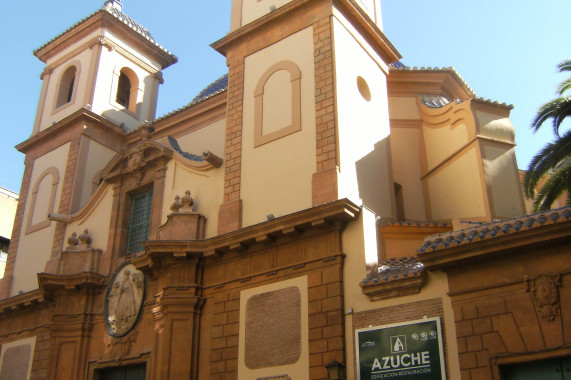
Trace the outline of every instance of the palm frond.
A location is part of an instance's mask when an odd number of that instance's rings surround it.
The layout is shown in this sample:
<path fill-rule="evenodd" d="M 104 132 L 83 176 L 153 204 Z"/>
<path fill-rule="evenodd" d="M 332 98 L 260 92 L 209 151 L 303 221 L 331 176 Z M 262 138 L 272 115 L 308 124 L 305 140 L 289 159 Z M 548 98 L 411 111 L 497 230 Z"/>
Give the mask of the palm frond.
<path fill-rule="evenodd" d="M 567 71 L 571 71 L 571 59 L 567 59 L 558 64 L 558 71 L 561 72 Z"/>
<path fill-rule="evenodd" d="M 568 78 L 568 79 L 564 81 L 558 86 L 557 91 L 558 94 L 561 95 L 568 90 L 571 89 L 571 78 Z"/>
<path fill-rule="evenodd" d="M 540 180 L 552 170 L 557 167 L 563 162 L 565 162 L 571 159 L 571 131 L 567 131 L 564 135 L 558 138 L 553 142 L 546 144 L 532 159 L 525 174 L 524 173 L 523 183 L 524 193 L 527 198 L 534 199 L 535 197 L 535 190 Z"/>
<path fill-rule="evenodd" d="M 547 180 L 539 191 L 533 205 L 534 211 L 546 211 L 550 209 L 552 204 L 566 191 L 569 193 L 571 192 L 571 160 L 568 160 L 552 172 Z"/>
<path fill-rule="evenodd" d="M 571 116 L 571 96 L 567 97 L 559 97 L 543 105 L 537 113 L 531 124 L 531 128 L 536 132 L 540 128 L 543 123 L 549 119 L 553 119 L 553 130 L 556 136 L 559 136 L 559 129 L 564 119 Z"/>

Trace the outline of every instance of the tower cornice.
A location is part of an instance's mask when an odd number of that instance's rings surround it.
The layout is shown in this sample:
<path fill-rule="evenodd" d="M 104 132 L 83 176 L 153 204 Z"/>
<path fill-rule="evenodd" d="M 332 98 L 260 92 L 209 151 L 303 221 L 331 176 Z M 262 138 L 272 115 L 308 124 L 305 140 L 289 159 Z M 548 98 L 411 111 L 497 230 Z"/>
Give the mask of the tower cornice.
<path fill-rule="evenodd" d="M 50 59 L 82 39 L 99 30 L 103 33 L 104 29 L 117 35 L 127 43 L 157 61 L 163 69 L 177 62 L 178 58 L 158 44 L 153 39 L 142 34 L 122 21 L 105 9 L 101 9 L 77 23 L 61 34 L 34 51 L 34 55 L 40 60 L 45 63 Z"/>
<path fill-rule="evenodd" d="M 389 64 L 397 61 L 401 58 L 400 54 L 376 24 L 351 0 L 297 0 L 285 5 L 266 15 L 230 33 L 212 44 L 211 47 L 226 57 L 227 52 L 231 47 L 257 33 L 268 25 L 282 21 L 285 18 L 291 18 L 293 14 L 299 12 L 303 13 L 307 8 L 316 6 L 329 7 L 329 12 L 333 15 L 335 10 L 342 12 L 348 19 L 355 23 L 355 25 L 372 44 L 377 49 L 377 53 Z"/>

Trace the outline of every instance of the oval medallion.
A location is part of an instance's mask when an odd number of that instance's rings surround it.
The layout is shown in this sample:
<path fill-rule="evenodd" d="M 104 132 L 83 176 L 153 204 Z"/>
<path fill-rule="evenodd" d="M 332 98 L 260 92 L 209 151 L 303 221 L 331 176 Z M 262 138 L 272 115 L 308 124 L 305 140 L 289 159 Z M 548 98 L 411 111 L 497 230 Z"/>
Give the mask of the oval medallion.
<path fill-rule="evenodd" d="M 106 327 L 109 334 L 114 337 L 120 337 L 126 335 L 133 327 L 139 319 L 140 313 L 145 295 L 146 283 L 145 275 L 128 262 L 118 267 L 107 287 L 105 302 L 105 310 L 104 315 Z"/>

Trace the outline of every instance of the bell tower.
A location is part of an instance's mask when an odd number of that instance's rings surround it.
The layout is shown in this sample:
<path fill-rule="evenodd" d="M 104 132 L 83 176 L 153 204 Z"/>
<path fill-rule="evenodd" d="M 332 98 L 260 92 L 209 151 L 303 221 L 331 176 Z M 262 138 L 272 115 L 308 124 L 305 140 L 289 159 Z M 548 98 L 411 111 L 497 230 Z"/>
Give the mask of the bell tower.
<path fill-rule="evenodd" d="M 145 121 L 153 121 L 155 116 L 158 88 L 162 81 L 161 70 L 176 62 L 177 58 L 156 43 L 148 30 L 123 13 L 121 0 L 107 0 L 101 9 L 36 50 L 33 54 L 47 65 L 41 75 L 42 89 L 33 131 L 33 135 L 45 130 L 82 108 L 92 111 L 126 130 L 133 130 Z"/>
<path fill-rule="evenodd" d="M 157 43 L 147 29 L 125 14 L 120 0 L 107 0 L 102 7 L 35 51 L 34 55 L 46 65 L 41 76 L 42 86 L 36 117 L 31 137 L 15 147 L 25 155 L 25 169 L 14 230 L 15 234 L 7 262 L 5 276 L 0 282 L 0 299 L 37 288 L 36 273 L 57 273 L 58 259 L 64 240 L 64 225 L 56 221 L 58 214 L 72 214 L 80 210 L 89 200 L 98 187 L 102 170 L 116 154 L 127 146 L 126 136 L 147 121 L 154 121 L 159 86 L 162 82 L 162 70 L 177 62 L 177 58 Z"/>
<path fill-rule="evenodd" d="M 229 70 L 225 197 L 219 216 L 219 234 L 264 221 L 267 215 L 283 215 L 344 198 L 365 206 L 378 216 L 391 217 L 396 213 L 390 166 L 388 99 L 386 81 L 389 65 L 401 57 L 381 30 L 380 0 L 312 0 L 232 0 L 231 33 L 211 45 L 226 57 Z"/>

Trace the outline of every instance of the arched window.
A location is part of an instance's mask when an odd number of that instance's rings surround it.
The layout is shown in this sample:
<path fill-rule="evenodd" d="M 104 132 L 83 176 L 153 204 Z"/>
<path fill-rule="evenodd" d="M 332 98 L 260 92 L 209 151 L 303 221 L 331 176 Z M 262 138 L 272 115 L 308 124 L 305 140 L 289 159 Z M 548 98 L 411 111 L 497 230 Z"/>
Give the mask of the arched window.
<path fill-rule="evenodd" d="M 298 66 L 292 61 L 280 61 L 269 68 L 260 78 L 254 91 L 255 104 L 254 102 L 254 147 L 257 147 L 301 130 L 301 72 Z M 265 117 L 273 114 L 274 117 Z"/>
<path fill-rule="evenodd" d="M 56 103 L 56 108 L 68 103 L 71 102 L 73 95 L 76 73 L 77 70 L 75 66 L 71 66 L 67 68 L 61 78 L 59 86 L 58 95 Z"/>
<path fill-rule="evenodd" d="M 116 102 L 125 107 L 125 108 L 129 108 L 129 100 L 131 89 L 131 84 L 126 74 L 122 71 L 121 71 L 118 82 L 118 86 L 116 98 Z"/>
<path fill-rule="evenodd" d="M 117 86 L 117 90 L 115 100 L 115 102 L 132 112 L 136 112 L 136 107 L 138 88 L 138 79 L 135 73 L 130 69 L 125 67 L 120 70 Z"/>
<path fill-rule="evenodd" d="M 56 167 L 50 167 L 41 174 L 35 182 L 31 195 L 30 208 L 29 206 L 25 233 L 28 234 L 39 230 L 49 226 L 51 222 L 48 215 L 53 212 L 59 178 L 59 173 Z"/>

